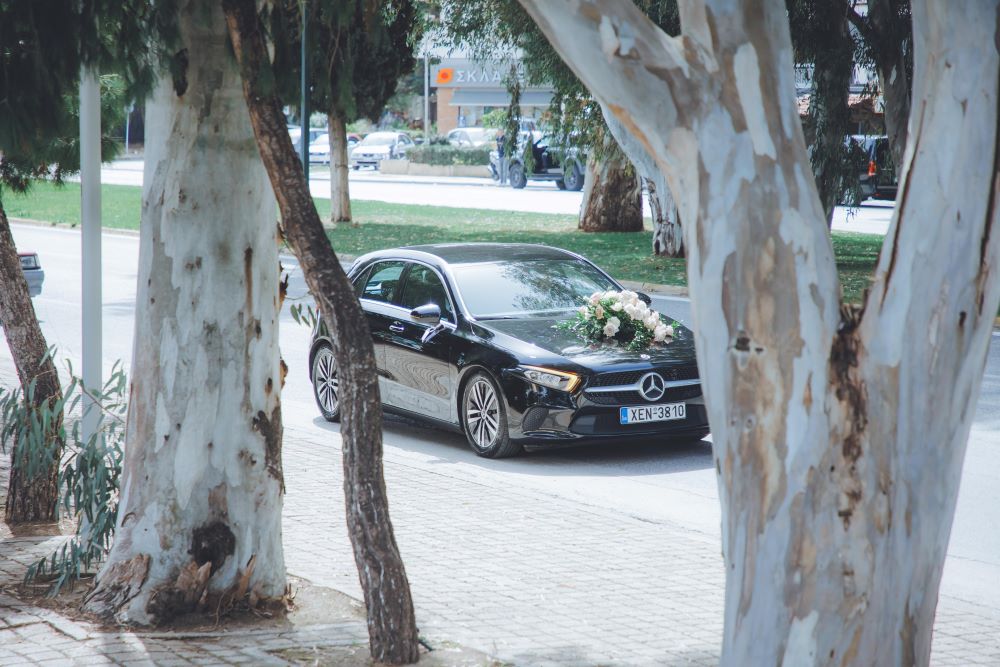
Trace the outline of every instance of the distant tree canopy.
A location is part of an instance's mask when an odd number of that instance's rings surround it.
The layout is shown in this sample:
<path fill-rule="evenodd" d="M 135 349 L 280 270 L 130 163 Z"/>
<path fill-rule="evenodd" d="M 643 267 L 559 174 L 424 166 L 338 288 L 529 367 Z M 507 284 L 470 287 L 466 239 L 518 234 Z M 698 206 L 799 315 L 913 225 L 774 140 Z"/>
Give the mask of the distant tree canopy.
<path fill-rule="evenodd" d="M 443 0 L 442 25 L 447 39 L 455 46 L 469 49 L 475 57 L 483 59 L 512 59 L 519 56 L 523 67 L 525 85 L 552 86 L 553 97 L 547 113 L 547 122 L 550 132 L 559 138 L 562 145 L 573 145 L 599 151 L 607 131 L 600 108 L 586 88 L 553 48 L 545 36 L 516 0 Z M 677 35 L 680 29 L 676 0 L 639 0 L 635 3 L 668 34 Z"/>
<path fill-rule="evenodd" d="M 334 114 L 348 122 L 361 118 L 376 121 L 395 92 L 400 78 L 412 72 L 416 63 L 414 52 L 423 35 L 428 20 L 421 3 L 410 0 L 391 0 L 379 3 L 363 0 L 338 1 L 334 0 L 277 0 L 265 6 L 263 23 L 269 27 L 275 51 L 273 72 L 282 74 L 275 83 L 279 95 L 286 104 L 297 106 L 300 100 L 302 9 L 307 12 L 307 52 L 311 55 L 308 65 L 311 107 L 315 110 Z"/>
<path fill-rule="evenodd" d="M 170 61 L 169 47 L 177 36 L 172 17 L 174 0 L 155 2 L 148 0 L 56 0 L 46 3 L 0 0 L 0 121 L 0 186 L 17 191 L 24 190 L 34 178 L 61 179 L 64 174 L 79 170 L 79 104 L 77 100 L 81 66 L 94 67 L 101 76 L 103 126 L 108 129 L 123 122 L 125 104 L 151 90 L 159 64 Z M 106 136 L 102 143 L 102 156 L 111 158 L 118 145 Z"/>

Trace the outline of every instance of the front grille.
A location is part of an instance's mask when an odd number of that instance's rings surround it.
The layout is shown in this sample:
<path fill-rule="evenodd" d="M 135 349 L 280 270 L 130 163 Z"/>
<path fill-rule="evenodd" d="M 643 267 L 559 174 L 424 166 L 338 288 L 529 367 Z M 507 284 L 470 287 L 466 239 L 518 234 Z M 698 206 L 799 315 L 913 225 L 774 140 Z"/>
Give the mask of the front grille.
<path fill-rule="evenodd" d="M 594 377 L 590 384 L 591 387 L 601 387 L 633 384 L 651 370 L 603 373 Z M 667 381 L 690 380 L 699 378 L 698 368 L 694 363 L 686 366 L 674 366 L 654 369 Z"/>
<path fill-rule="evenodd" d="M 586 397 L 590 402 L 601 405 L 634 405 L 651 403 L 636 391 L 623 391 L 625 392 L 593 393 L 587 393 Z M 666 403 L 682 401 L 700 396 L 702 392 L 700 385 L 667 389 L 662 398 L 654 403 Z"/>

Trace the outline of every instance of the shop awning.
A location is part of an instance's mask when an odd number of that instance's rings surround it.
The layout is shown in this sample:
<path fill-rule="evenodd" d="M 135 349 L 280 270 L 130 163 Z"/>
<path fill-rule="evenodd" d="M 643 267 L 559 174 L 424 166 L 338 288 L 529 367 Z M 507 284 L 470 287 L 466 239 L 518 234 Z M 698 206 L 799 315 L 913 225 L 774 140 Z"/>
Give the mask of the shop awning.
<path fill-rule="evenodd" d="M 505 107 L 509 105 L 510 99 L 509 94 L 504 90 L 468 89 L 461 88 L 455 89 L 449 106 L 474 106 Z M 549 106 L 553 94 L 547 91 L 524 91 L 521 95 L 521 106 Z"/>

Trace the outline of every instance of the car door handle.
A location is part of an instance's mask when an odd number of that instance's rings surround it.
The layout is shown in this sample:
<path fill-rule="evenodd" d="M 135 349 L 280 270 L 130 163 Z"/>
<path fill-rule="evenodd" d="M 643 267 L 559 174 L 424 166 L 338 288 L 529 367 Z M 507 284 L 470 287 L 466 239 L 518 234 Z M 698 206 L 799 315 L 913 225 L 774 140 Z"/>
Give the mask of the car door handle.
<path fill-rule="evenodd" d="M 398 333 L 402 333 L 405 329 L 405 328 L 401 323 L 395 322 L 388 327 L 390 331 Z"/>

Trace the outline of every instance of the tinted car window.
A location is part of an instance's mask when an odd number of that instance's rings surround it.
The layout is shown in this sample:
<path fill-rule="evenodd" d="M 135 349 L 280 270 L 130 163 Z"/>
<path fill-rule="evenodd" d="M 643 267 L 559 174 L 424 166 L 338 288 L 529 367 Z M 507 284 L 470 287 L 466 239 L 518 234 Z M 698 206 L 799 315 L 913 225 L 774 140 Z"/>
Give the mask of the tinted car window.
<path fill-rule="evenodd" d="M 401 275 L 405 266 L 404 262 L 398 261 L 378 263 L 372 268 L 370 276 L 365 283 L 361 298 L 384 302 L 391 302 L 396 290 Z"/>
<path fill-rule="evenodd" d="M 452 310 L 445 288 L 437 274 L 429 267 L 419 264 L 414 264 L 407 277 L 398 303 L 405 308 L 411 309 L 431 303 L 438 305 L 442 313 L 442 318 L 454 321 Z"/>
<path fill-rule="evenodd" d="M 617 290 L 616 286 L 593 265 L 577 259 L 555 260 L 548 259 L 459 265 L 453 267 L 455 285 L 471 314 L 479 318 L 535 315 L 579 308 L 594 291 Z"/>
<path fill-rule="evenodd" d="M 361 271 L 353 280 L 354 290 L 356 294 L 360 299 L 363 295 L 362 292 L 367 283 L 367 279 L 370 274 L 372 267 L 370 266 Z"/>

